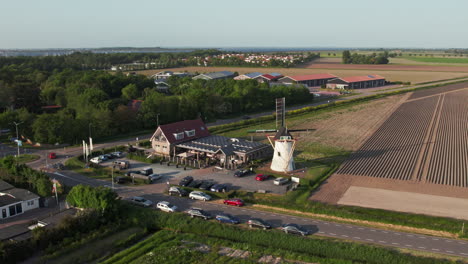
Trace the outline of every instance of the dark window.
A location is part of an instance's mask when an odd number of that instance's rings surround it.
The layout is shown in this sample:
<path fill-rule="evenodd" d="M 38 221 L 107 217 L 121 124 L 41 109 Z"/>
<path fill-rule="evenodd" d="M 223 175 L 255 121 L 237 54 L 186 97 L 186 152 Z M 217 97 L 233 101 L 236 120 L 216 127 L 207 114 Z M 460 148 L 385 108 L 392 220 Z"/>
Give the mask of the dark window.
<path fill-rule="evenodd" d="M 23 204 L 20 203 L 16 204 L 16 210 L 17 214 L 18 214 L 22 213 L 22 205 Z"/>
<path fill-rule="evenodd" d="M 6 209 L 2 209 L 2 218 L 6 218 L 7 216 Z"/>
<path fill-rule="evenodd" d="M 278 151 L 278 156 L 281 157 L 281 153 L 279 152 Z"/>
<path fill-rule="evenodd" d="M 12 216 L 16 215 L 16 212 L 14 204 L 13 206 L 9 206 L 9 212 L 10 216 Z"/>

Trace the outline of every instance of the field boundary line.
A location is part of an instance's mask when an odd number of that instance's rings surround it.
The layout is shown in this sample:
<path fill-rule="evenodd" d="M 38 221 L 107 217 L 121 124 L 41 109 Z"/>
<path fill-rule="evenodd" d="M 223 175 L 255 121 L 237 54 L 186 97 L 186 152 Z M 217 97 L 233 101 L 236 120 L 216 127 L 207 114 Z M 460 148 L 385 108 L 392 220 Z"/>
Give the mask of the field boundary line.
<path fill-rule="evenodd" d="M 431 135 L 432 128 L 438 112 L 439 106 L 441 102 L 441 97 L 443 97 L 439 94 L 438 93 L 439 96 L 438 100 L 434 109 L 434 111 L 432 115 L 431 121 L 426 131 L 424 139 L 423 144 L 419 152 L 416 164 L 411 175 L 411 180 L 414 181 L 418 181 L 418 175 L 420 170 L 421 164 L 422 162 L 423 164 L 423 158 L 427 148 L 428 141 Z"/>
<path fill-rule="evenodd" d="M 463 88 L 455 90 L 443 92 L 437 94 L 431 95 L 426 96 L 412 99 L 407 100 L 405 103 L 411 102 L 419 100 L 428 98 L 440 95 L 445 95 L 445 94 L 457 92 L 468 89 L 468 87 L 464 88 Z"/>
<path fill-rule="evenodd" d="M 427 155 L 424 161 L 424 164 L 422 168 L 421 181 L 426 183 L 427 175 L 434 148 L 439 125 L 443 107 L 444 107 L 445 98 L 445 94 L 441 94 L 440 106 L 438 110 L 436 121 L 433 128 L 431 129 L 432 131 L 432 136 L 430 140 L 426 145 L 430 146 L 429 147 Z"/>

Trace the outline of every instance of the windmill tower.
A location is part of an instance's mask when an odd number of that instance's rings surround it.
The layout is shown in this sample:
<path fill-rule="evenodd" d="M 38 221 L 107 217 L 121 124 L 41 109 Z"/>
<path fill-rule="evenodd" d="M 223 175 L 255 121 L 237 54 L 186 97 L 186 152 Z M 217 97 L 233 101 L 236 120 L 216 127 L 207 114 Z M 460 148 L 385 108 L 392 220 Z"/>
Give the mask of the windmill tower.
<path fill-rule="evenodd" d="M 273 171 L 284 172 L 289 172 L 294 170 L 295 166 L 293 156 L 294 151 L 296 143 L 296 141 L 288 131 L 286 127 L 281 127 L 278 131 L 275 136 L 268 136 L 270 143 L 274 149 L 274 153 L 270 169 L 271 168 Z"/>
<path fill-rule="evenodd" d="M 293 154 L 295 147 L 296 141 L 288 131 L 285 124 L 285 98 L 276 98 L 276 130 L 277 132 L 275 136 L 267 136 L 274 150 L 273 161 L 272 159 L 271 168 L 272 170 L 280 172 L 287 172 L 291 171 L 295 169 Z"/>

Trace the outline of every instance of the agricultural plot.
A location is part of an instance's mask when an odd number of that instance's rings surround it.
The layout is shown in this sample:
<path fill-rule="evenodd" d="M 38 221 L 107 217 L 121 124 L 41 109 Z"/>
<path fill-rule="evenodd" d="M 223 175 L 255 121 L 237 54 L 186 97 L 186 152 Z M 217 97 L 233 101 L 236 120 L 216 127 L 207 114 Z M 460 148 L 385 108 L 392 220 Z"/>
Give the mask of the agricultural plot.
<path fill-rule="evenodd" d="M 349 158 L 337 172 L 339 174 L 374 177 L 407 181 L 448 185 L 462 187 L 468 187 L 468 103 L 468 89 L 464 88 L 467 84 L 458 84 L 434 89 L 415 92 L 406 103 L 402 104 L 362 146 L 358 151 L 353 154 Z"/>

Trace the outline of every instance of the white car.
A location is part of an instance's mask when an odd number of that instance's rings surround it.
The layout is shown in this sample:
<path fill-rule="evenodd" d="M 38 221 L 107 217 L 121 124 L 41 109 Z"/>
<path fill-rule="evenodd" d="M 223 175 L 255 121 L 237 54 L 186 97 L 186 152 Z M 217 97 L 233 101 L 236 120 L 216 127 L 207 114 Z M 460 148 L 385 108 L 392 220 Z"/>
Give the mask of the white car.
<path fill-rule="evenodd" d="M 135 204 L 145 207 L 151 207 L 153 204 L 153 202 L 142 197 L 136 196 L 132 197 L 129 200 Z"/>
<path fill-rule="evenodd" d="M 95 158 L 92 158 L 91 157 L 90 162 L 97 164 L 98 164 L 102 163 L 102 159 L 101 159 L 98 157 L 93 157 Z"/>
<path fill-rule="evenodd" d="M 177 210 L 177 206 L 173 205 L 166 201 L 161 201 L 157 203 L 156 207 L 162 211 L 167 212 L 176 212 Z"/>
<path fill-rule="evenodd" d="M 207 201 L 207 200 L 211 200 L 211 196 L 200 191 L 193 191 L 189 194 L 189 198 L 192 199 Z"/>
<path fill-rule="evenodd" d="M 289 180 L 288 178 L 280 177 L 278 178 L 276 178 L 273 183 L 275 184 L 273 185 L 281 185 L 286 184 Z"/>

